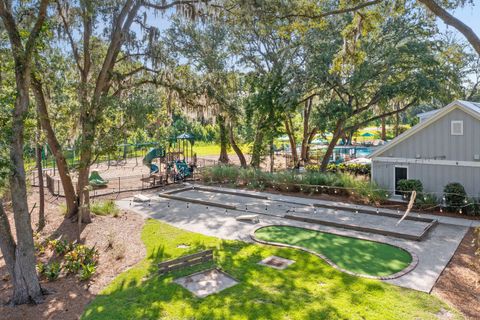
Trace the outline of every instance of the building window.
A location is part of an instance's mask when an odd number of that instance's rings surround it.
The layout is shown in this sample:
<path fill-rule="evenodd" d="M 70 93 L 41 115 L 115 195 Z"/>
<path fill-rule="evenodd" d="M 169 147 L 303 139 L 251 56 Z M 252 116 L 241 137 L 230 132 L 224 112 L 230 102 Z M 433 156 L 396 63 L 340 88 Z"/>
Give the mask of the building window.
<path fill-rule="evenodd" d="M 451 135 L 463 135 L 463 121 L 451 121 Z"/>

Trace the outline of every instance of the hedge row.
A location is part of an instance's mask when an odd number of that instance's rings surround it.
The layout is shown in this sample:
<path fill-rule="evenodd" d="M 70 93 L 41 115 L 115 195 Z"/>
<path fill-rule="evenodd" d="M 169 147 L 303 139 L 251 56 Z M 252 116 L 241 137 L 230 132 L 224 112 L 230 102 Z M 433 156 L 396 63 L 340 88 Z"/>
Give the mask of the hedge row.
<path fill-rule="evenodd" d="M 382 190 L 375 184 L 362 177 L 357 177 L 348 173 L 316 172 L 310 171 L 300 174 L 293 171 L 285 171 L 270 173 L 252 169 L 244 169 L 233 166 L 216 166 L 205 168 L 202 172 L 202 180 L 206 183 L 212 183 L 231 184 L 235 186 L 239 186 L 257 189 L 273 188 L 281 191 L 341 195 L 352 197 L 365 203 L 376 204 L 384 202 L 389 196 L 386 191 Z"/>

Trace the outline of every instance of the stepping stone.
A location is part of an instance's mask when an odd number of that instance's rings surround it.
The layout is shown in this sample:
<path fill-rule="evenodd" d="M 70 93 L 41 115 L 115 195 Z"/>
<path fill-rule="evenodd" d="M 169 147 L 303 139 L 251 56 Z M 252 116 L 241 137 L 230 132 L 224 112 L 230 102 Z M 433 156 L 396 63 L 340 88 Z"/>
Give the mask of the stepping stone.
<path fill-rule="evenodd" d="M 141 194 L 138 194 L 133 196 L 133 201 L 136 202 L 149 202 L 150 200 L 151 199 L 146 196 Z"/>
<path fill-rule="evenodd" d="M 187 276 L 176 279 L 173 281 L 188 290 L 196 296 L 202 298 L 212 294 L 217 293 L 238 284 L 238 282 L 227 274 L 217 269 L 210 269 L 205 271 L 197 273 Z"/>
<path fill-rule="evenodd" d="M 257 215 L 240 215 L 242 216 L 237 216 L 236 219 L 238 221 L 247 221 L 255 223 L 258 223 L 259 221 L 259 216 Z"/>

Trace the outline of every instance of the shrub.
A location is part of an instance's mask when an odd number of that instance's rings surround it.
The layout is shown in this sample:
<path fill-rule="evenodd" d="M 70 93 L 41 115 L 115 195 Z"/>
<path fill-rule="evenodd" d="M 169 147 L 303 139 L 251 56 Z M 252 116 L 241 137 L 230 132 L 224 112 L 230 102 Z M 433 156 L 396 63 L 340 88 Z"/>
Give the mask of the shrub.
<path fill-rule="evenodd" d="M 38 255 L 42 255 L 44 254 L 46 249 L 45 250 L 45 246 L 41 243 L 35 241 L 34 244 L 35 249 L 38 254 Z"/>
<path fill-rule="evenodd" d="M 207 167 L 202 170 L 202 177 L 204 182 L 221 183 L 236 182 L 239 177 L 240 173 L 239 168 L 233 166 L 221 165 L 219 166 Z"/>
<path fill-rule="evenodd" d="M 423 185 L 421 181 L 420 180 L 410 179 L 405 179 L 398 181 L 398 185 L 397 189 L 402 192 L 406 194 L 410 195 L 412 191 L 416 191 L 418 193 L 422 193 L 423 191 Z"/>
<path fill-rule="evenodd" d="M 468 198 L 467 200 L 468 204 L 465 208 L 464 213 L 468 215 L 475 216 L 476 216 L 480 215 L 480 202 L 477 200 L 472 198 Z"/>
<path fill-rule="evenodd" d="M 82 266 L 79 275 L 80 280 L 83 281 L 89 280 L 94 274 L 96 271 L 96 265 L 92 263 L 88 263 L 90 264 L 82 264 Z"/>
<path fill-rule="evenodd" d="M 70 252 L 65 255 L 65 260 L 64 267 L 68 274 L 69 273 L 76 273 L 80 270 L 82 261 L 81 260 L 79 255 L 78 252 L 74 250 Z"/>
<path fill-rule="evenodd" d="M 101 201 L 92 203 L 90 207 L 90 211 L 95 214 L 103 216 L 111 214 L 115 216 L 117 216 L 119 212 L 119 208 L 116 206 L 115 202 L 111 200 L 106 200 L 108 201 Z"/>
<path fill-rule="evenodd" d="M 438 203 L 438 199 L 432 194 L 424 193 L 420 193 L 422 194 L 417 195 L 415 202 L 416 207 L 423 210 L 428 210 L 437 207 Z"/>
<path fill-rule="evenodd" d="M 57 279 L 59 276 L 62 268 L 59 262 L 53 262 L 43 267 L 43 274 L 49 281 L 53 281 Z"/>
<path fill-rule="evenodd" d="M 53 240 L 48 240 L 47 245 L 50 249 L 54 250 L 57 254 L 58 255 L 62 255 L 71 250 L 73 245 L 69 243 L 65 240 L 57 239 L 51 239 Z"/>
<path fill-rule="evenodd" d="M 45 273 L 46 265 L 44 263 L 40 262 L 36 265 L 36 267 L 38 274 L 43 275 Z"/>
<path fill-rule="evenodd" d="M 444 188 L 444 197 L 446 205 L 447 210 L 451 211 L 455 211 L 460 210 L 468 203 L 467 198 L 466 192 L 464 188 L 460 183 L 455 182 L 447 184 Z"/>
<path fill-rule="evenodd" d="M 96 265 L 98 258 L 98 251 L 94 247 L 90 248 L 84 245 L 74 244 L 71 251 L 65 254 L 63 268 L 70 274 L 75 274 L 80 272 L 84 265 L 92 265 L 90 264 Z"/>

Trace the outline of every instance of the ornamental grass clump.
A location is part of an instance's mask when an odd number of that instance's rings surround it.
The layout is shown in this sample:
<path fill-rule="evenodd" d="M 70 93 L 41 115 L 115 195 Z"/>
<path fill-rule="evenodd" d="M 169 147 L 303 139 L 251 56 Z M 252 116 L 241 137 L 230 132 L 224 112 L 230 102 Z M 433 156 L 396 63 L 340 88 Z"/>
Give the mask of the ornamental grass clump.
<path fill-rule="evenodd" d="M 389 194 L 374 183 L 361 176 L 345 173 L 334 173 L 328 172 L 308 171 L 301 173 L 286 170 L 272 173 L 250 168 L 246 169 L 233 166 L 219 166 L 206 168 L 203 172 L 202 178 L 205 183 L 228 183 L 240 187 L 246 187 L 252 189 L 262 190 L 269 188 L 285 192 L 302 192 L 311 194 L 320 193 L 352 197 L 365 203 L 376 204 L 382 203 L 388 198 Z"/>
<path fill-rule="evenodd" d="M 107 200 L 105 201 L 99 201 L 93 202 L 90 206 L 90 211 L 96 215 L 104 216 L 109 215 L 117 216 L 119 212 L 119 209 L 113 200 Z"/>

